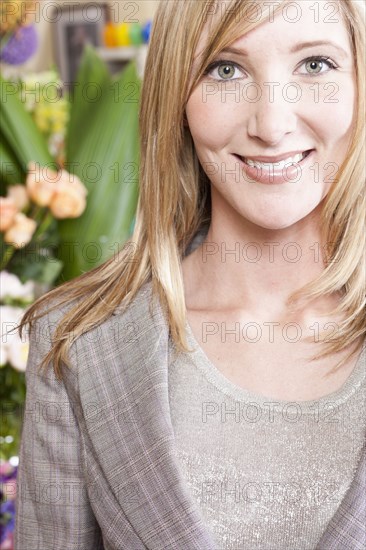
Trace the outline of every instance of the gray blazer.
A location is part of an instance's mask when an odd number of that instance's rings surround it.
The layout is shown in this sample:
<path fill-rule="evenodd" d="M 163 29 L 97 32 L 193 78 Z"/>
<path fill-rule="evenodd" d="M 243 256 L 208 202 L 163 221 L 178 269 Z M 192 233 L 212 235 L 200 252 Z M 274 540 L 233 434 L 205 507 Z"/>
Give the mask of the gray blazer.
<path fill-rule="evenodd" d="M 157 301 L 149 308 L 152 287 L 149 281 L 141 289 L 130 306 L 124 310 L 120 305 L 106 322 L 79 337 L 71 348 L 72 369 L 64 368 L 64 381 L 58 382 L 51 367 L 43 376 L 35 370 L 50 347 L 50 335 L 63 312 L 59 310 L 46 315 L 38 323 L 31 339 L 26 375 L 27 393 L 20 453 L 16 507 L 15 550 L 172 550 L 215 549 L 213 538 L 188 490 L 174 452 L 174 434 L 170 415 L 167 374 L 169 333 L 161 307 Z M 365 450 L 352 484 L 337 512 L 330 522 L 316 550 L 364 550 L 366 545 L 365 526 Z"/>

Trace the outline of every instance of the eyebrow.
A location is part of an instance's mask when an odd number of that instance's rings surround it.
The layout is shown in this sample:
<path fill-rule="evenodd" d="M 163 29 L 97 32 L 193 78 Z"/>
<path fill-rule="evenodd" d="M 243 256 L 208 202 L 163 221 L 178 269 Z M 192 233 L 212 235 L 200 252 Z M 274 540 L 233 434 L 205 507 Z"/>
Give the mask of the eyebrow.
<path fill-rule="evenodd" d="M 347 57 L 347 52 L 342 48 L 333 42 L 331 41 L 318 40 L 318 41 L 303 42 L 295 45 L 290 49 L 290 53 L 296 53 L 301 50 L 312 47 L 321 46 L 330 46 L 336 49 L 342 57 Z M 244 56 L 250 55 L 245 50 L 241 50 L 237 48 L 228 46 L 228 47 L 224 49 L 219 53 L 230 53 L 239 55 Z"/>
<path fill-rule="evenodd" d="M 330 46 L 336 49 L 342 56 L 347 57 L 347 52 L 342 48 L 338 45 L 331 41 L 328 41 L 321 40 L 317 41 L 303 42 L 293 46 L 290 51 L 291 53 L 295 53 L 303 49 L 304 49 L 316 46 Z"/>

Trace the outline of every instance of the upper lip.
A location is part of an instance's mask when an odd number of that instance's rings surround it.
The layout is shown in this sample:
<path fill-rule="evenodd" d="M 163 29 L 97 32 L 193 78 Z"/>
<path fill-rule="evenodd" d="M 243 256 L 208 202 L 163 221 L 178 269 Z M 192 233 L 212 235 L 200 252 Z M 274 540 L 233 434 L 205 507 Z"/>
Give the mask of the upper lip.
<path fill-rule="evenodd" d="M 251 160 L 261 162 L 269 162 L 271 163 L 280 161 L 294 156 L 298 154 L 302 154 L 311 150 L 312 149 L 308 149 L 304 150 L 299 150 L 291 152 L 284 153 L 280 155 L 274 156 L 255 156 L 247 155 L 243 156 L 239 155 L 242 158 L 250 159 Z"/>

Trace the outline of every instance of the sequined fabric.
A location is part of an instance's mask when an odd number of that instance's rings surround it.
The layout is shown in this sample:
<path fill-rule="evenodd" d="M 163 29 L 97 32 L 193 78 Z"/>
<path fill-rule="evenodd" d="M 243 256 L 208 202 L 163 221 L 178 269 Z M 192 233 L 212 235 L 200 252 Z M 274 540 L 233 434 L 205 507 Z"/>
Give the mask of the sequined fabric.
<path fill-rule="evenodd" d="M 214 550 L 250 550 L 313 550 L 352 482 L 364 442 L 366 429 L 366 348 L 365 343 L 352 373 L 339 390 L 315 401 L 289 402 L 272 399 L 246 391 L 228 380 L 210 361 L 199 346 L 187 324 L 188 343 L 198 349 L 194 354 L 180 354 L 169 363 L 169 396 L 173 426 L 176 439 L 176 456 L 190 490 L 201 511 L 217 545 Z"/>

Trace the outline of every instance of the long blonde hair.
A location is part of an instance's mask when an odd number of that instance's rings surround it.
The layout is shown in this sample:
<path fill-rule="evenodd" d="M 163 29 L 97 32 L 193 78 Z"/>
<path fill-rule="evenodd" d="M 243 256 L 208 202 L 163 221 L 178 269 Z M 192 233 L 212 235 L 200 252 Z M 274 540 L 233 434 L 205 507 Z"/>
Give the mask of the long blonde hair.
<path fill-rule="evenodd" d="M 185 104 L 207 66 L 222 49 L 269 17 L 271 8 L 265 0 L 255 1 L 261 8 L 261 17 L 252 18 L 253 1 L 231 0 L 225 2 L 226 8 L 217 19 L 210 16 L 223 4 L 217 1 L 161 0 L 154 20 L 143 81 L 140 111 L 140 146 L 139 197 L 133 234 L 115 255 L 103 264 L 49 291 L 28 308 L 20 322 L 20 336 L 25 324 L 31 324 L 46 313 L 74 300 L 74 306 L 69 308 L 54 331 L 51 349 L 39 367 L 46 367 L 52 360 L 57 378 L 62 379 L 61 363 L 69 364 L 68 354 L 73 341 L 84 332 L 101 324 L 121 304 L 127 307 L 143 284 L 151 279 L 153 295 L 158 298 L 165 314 L 173 340 L 179 350 L 189 351 L 185 333 L 186 312 L 181 262 L 188 244 L 199 229 L 210 222 L 210 182 L 199 163 L 189 129 L 184 122 Z M 362 16 L 353 0 L 340 0 L 340 4 L 352 41 L 357 77 L 357 92 L 356 121 L 349 153 L 322 205 L 322 240 L 329 245 L 329 255 L 332 260 L 317 278 L 293 294 L 292 299 L 311 299 L 340 291 L 341 299 L 333 314 L 347 315 L 336 336 L 317 357 L 321 357 L 341 350 L 365 333 L 364 299 L 365 291 L 365 135 L 365 34 Z M 193 56 L 204 27 L 209 22 L 211 27 L 200 64 L 192 78 Z M 274 14 L 289 0 L 274 3 Z M 245 7 L 248 11 L 246 18 L 238 17 Z"/>

